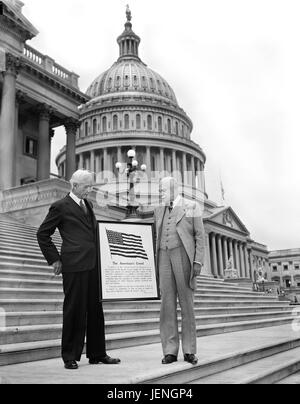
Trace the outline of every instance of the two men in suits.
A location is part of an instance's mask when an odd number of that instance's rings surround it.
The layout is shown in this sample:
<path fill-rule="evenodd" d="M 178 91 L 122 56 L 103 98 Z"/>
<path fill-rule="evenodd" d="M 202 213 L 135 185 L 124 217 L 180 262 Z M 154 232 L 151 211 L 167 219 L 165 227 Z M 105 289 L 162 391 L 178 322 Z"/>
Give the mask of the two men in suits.
<path fill-rule="evenodd" d="M 201 208 L 198 203 L 186 200 L 179 195 L 178 183 L 175 178 L 168 177 L 161 181 L 160 190 L 163 203 L 154 212 L 157 242 L 156 253 L 162 299 L 160 328 L 164 357 L 162 363 L 169 364 L 177 361 L 179 350 L 180 341 L 178 327 L 177 304 L 178 297 L 182 315 L 182 345 L 185 361 L 194 365 L 198 364 L 197 351 L 197 338 L 194 308 L 194 293 L 196 289 L 197 278 L 200 274 L 204 263 L 205 237 Z"/>
<path fill-rule="evenodd" d="M 74 173 L 71 180 L 72 191 L 63 199 L 55 203 L 51 206 L 48 214 L 37 233 L 38 242 L 42 252 L 49 265 L 54 267 L 54 272 L 57 277 L 62 273 L 65 298 L 63 312 L 62 356 L 66 369 L 77 370 L 84 346 L 85 336 L 87 344 L 87 355 L 90 364 L 95 365 L 100 363 L 109 364 L 119 364 L 120 360 L 109 357 L 106 352 L 104 315 L 102 305 L 99 299 L 99 287 L 97 249 L 97 224 L 92 205 L 87 199 L 93 185 L 93 174 L 84 170 L 80 170 Z M 60 254 L 51 238 L 57 228 L 63 241 Z"/>

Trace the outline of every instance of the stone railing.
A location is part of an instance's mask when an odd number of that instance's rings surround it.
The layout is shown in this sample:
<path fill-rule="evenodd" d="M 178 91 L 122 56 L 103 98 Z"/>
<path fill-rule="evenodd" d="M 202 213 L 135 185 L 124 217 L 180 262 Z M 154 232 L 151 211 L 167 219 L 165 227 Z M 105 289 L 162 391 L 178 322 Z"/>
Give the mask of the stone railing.
<path fill-rule="evenodd" d="M 79 76 L 74 73 L 67 70 L 58 64 L 50 57 L 42 54 L 33 48 L 26 44 L 24 48 L 23 54 L 25 58 L 35 64 L 49 73 L 55 76 L 61 80 L 64 81 L 69 85 L 78 89 L 78 80 Z"/>

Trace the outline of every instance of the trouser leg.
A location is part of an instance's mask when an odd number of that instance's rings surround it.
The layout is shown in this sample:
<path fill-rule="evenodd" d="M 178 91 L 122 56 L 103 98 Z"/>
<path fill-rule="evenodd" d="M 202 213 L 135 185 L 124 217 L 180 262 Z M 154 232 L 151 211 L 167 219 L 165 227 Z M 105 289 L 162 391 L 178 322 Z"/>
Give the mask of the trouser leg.
<path fill-rule="evenodd" d="M 160 328 L 163 351 L 164 355 L 169 355 L 169 354 L 177 356 L 179 351 L 179 347 L 180 341 L 179 337 L 177 313 L 177 294 L 175 280 L 171 265 L 171 262 L 168 251 L 160 250 L 159 260 L 160 282 L 161 295 L 162 299 L 160 321 Z"/>
<path fill-rule="evenodd" d="M 191 263 L 184 247 L 180 247 L 171 251 L 171 256 L 172 268 L 173 270 L 180 303 L 182 320 L 182 346 L 184 354 L 197 354 L 197 336 L 195 315 L 194 308 L 194 293 L 190 286 Z"/>
<path fill-rule="evenodd" d="M 91 359 L 106 356 L 105 331 L 105 326 L 103 310 L 102 304 L 99 299 L 99 285 L 98 270 L 96 269 L 90 272 L 89 280 L 88 295 L 88 302 L 87 325 L 87 357 Z"/>
<path fill-rule="evenodd" d="M 80 361 L 84 345 L 86 326 L 87 304 L 88 286 L 89 272 L 82 272 L 80 273 L 67 273 L 63 274 L 63 284 L 65 297 L 64 301 L 63 314 L 62 350 L 62 357 L 65 362 L 73 360 Z"/>

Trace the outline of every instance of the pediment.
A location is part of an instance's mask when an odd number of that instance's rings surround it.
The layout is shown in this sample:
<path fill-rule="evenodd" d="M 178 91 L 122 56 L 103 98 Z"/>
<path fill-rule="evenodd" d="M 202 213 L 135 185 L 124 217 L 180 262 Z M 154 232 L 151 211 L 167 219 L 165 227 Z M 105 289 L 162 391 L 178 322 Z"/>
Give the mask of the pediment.
<path fill-rule="evenodd" d="M 231 207 L 227 207 L 223 208 L 216 208 L 215 211 L 205 218 L 205 219 L 234 230 L 249 234 L 250 234 L 248 230 Z"/>

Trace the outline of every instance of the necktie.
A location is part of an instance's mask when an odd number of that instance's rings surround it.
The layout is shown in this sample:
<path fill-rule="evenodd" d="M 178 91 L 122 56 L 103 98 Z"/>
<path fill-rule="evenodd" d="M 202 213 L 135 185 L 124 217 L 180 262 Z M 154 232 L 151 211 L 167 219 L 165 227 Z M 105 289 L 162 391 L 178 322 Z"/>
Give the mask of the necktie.
<path fill-rule="evenodd" d="M 87 210 L 87 208 L 84 201 L 82 200 L 80 200 L 80 206 L 86 215 L 88 213 Z"/>

